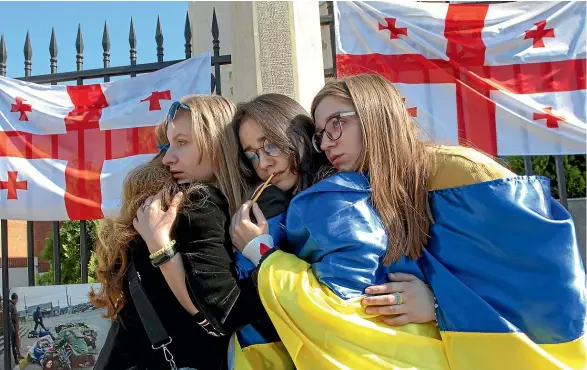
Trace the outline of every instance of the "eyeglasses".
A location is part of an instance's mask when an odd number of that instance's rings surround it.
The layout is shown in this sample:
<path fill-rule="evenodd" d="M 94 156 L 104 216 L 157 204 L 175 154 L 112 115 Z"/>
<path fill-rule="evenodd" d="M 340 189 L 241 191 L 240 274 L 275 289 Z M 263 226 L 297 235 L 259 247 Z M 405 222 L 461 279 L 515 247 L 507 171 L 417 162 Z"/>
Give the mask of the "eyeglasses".
<path fill-rule="evenodd" d="M 170 107 L 167 116 L 167 121 L 170 122 L 174 119 L 176 115 L 178 110 L 181 108 L 188 111 L 192 110 L 185 104 L 178 101 L 175 101 Z"/>
<path fill-rule="evenodd" d="M 245 151 L 245 155 L 253 167 L 256 169 L 258 168 L 260 161 L 260 155 L 259 150 L 263 149 L 263 152 L 268 156 L 272 157 L 276 157 L 281 154 L 281 150 L 276 144 L 272 143 L 267 140 L 265 140 L 262 147 L 253 150 Z"/>
<path fill-rule="evenodd" d="M 331 118 L 325 125 L 324 129 L 317 132 L 312 136 L 312 143 L 314 148 L 318 153 L 322 153 L 321 146 L 322 140 L 324 132 L 331 141 L 335 141 L 339 139 L 342 135 L 342 125 L 341 118 L 357 115 L 353 110 L 348 112 L 343 112 L 339 113 Z"/>

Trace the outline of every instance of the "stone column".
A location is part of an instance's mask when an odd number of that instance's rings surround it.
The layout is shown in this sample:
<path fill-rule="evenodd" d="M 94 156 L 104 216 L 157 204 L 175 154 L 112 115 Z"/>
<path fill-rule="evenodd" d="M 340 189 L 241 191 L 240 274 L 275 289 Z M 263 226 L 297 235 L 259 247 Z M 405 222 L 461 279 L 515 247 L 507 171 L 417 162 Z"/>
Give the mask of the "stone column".
<path fill-rule="evenodd" d="M 221 54 L 232 54 L 232 65 L 223 69 L 222 73 L 223 95 L 233 98 L 237 102 L 247 100 L 259 94 L 273 92 L 285 94 L 297 100 L 308 109 L 315 94 L 324 84 L 324 66 L 318 2 L 310 1 L 283 2 L 279 1 L 253 2 L 189 2 L 188 7 L 192 29 L 194 54 L 199 52 L 212 50 L 210 31 L 213 7 L 215 8 L 219 25 Z"/>
<path fill-rule="evenodd" d="M 272 92 L 285 94 L 295 99 L 308 109 L 314 96 L 324 84 L 324 73 L 319 12 L 319 3 L 306 1 L 285 2 L 269 1 L 265 2 L 233 2 L 232 49 L 234 100 L 243 101 L 262 93 Z"/>

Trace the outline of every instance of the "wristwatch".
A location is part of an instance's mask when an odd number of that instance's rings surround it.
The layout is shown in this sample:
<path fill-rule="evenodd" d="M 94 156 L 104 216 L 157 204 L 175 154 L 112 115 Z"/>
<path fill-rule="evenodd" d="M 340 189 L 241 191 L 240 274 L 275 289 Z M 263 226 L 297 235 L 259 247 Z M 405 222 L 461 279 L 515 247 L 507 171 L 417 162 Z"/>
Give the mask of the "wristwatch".
<path fill-rule="evenodd" d="M 159 267 L 163 264 L 167 262 L 172 258 L 173 258 L 177 251 L 176 247 L 175 246 L 165 251 L 161 254 L 151 259 L 151 263 L 154 267 L 158 268 Z"/>

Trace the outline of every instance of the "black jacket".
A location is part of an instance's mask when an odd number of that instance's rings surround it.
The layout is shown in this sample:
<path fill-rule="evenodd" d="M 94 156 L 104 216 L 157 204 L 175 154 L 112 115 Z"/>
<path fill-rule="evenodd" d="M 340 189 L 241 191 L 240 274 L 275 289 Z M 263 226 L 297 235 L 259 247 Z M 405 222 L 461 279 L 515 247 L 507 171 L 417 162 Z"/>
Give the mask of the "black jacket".
<path fill-rule="evenodd" d="M 131 241 L 130 254 L 141 277 L 141 284 L 169 335 L 174 340 L 168 347 L 173 355 L 177 367 L 191 367 L 200 370 L 226 368 L 228 342 L 231 334 L 246 324 L 256 321 L 265 313 L 252 278 L 240 281 L 236 278 L 232 261 L 232 246 L 228 232 L 230 221 L 227 201 L 218 189 L 207 185 L 206 195 L 194 194 L 190 200 L 197 203 L 207 198 L 203 206 L 179 212 L 174 234 L 184 265 L 188 290 L 194 304 L 216 329 L 225 335 L 218 337 L 210 336 L 181 305 L 170 290 L 161 272 L 150 264 L 148 247 L 141 238 Z M 134 365 L 141 369 L 165 369 L 169 368 L 162 351 L 152 349 L 129 292 L 128 281 L 125 276 L 124 287 L 126 303 L 120 314 L 120 324 L 105 369 L 126 369 Z"/>

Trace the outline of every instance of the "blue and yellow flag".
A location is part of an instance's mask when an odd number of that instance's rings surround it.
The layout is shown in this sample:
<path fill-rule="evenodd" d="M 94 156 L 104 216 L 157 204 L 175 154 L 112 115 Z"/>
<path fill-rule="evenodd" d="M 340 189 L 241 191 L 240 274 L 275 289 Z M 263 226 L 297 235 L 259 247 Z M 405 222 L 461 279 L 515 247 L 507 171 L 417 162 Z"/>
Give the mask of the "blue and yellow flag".
<path fill-rule="evenodd" d="M 573 223 L 568 212 L 551 197 L 548 179 L 516 176 L 489 158 L 473 150 L 458 148 L 439 148 L 437 170 L 431 179 L 430 204 L 435 222 L 430 231 L 430 242 L 418 262 L 404 259 L 385 268 L 382 263 L 387 239 L 382 234 L 383 227 L 369 205 L 370 187 L 363 174 L 338 174 L 312 187 L 292 200 L 286 221 L 288 241 L 295 243 L 290 253 L 276 251 L 262 263 L 258 276 L 259 290 L 264 305 L 296 367 L 300 369 L 334 368 L 345 369 L 587 369 L 587 342 L 584 335 L 587 310 L 584 269 L 578 249 Z M 383 283 L 387 272 L 406 272 L 414 274 L 429 284 L 438 301 L 437 324 L 410 324 L 392 329 L 366 314 L 359 301 L 366 286 Z"/>

